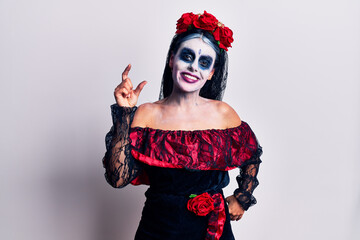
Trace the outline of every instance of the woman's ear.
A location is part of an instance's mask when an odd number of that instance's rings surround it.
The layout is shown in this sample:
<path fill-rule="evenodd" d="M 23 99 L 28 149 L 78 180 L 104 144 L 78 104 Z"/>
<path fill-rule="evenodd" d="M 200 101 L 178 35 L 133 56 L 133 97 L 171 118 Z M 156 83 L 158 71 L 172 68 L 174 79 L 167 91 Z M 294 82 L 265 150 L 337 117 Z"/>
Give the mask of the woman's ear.
<path fill-rule="evenodd" d="M 208 80 L 212 80 L 211 79 L 215 71 L 215 68 L 212 68 L 214 69 L 210 72 L 210 76 L 209 74 Z"/>
<path fill-rule="evenodd" d="M 172 52 L 169 60 L 169 65 L 170 69 L 173 69 L 173 63 L 174 55 Z"/>

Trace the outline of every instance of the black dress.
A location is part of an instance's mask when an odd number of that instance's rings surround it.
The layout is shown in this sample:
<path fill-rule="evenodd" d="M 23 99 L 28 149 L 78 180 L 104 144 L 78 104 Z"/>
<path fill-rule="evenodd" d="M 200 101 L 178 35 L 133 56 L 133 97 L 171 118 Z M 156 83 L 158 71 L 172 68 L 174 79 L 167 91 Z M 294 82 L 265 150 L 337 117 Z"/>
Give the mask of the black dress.
<path fill-rule="evenodd" d="M 136 108 L 123 108 L 112 104 L 113 126 L 106 137 L 106 143 L 107 151 L 103 160 L 106 171 L 105 176 L 108 182 L 114 187 L 123 187 L 130 183 L 134 185 L 143 184 L 150 184 L 149 189 L 145 192 L 146 200 L 141 219 L 135 238 L 136 240 L 167 239 L 186 239 L 193 240 L 216 239 L 227 240 L 234 239 L 231 229 L 229 211 L 222 190 L 229 182 L 229 176 L 227 171 L 236 167 L 240 167 L 240 174 L 237 178 L 239 188 L 234 191 L 234 195 L 245 211 L 257 201 L 251 194 L 258 184 L 257 176 L 262 150 L 254 134 L 247 123 L 243 121 L 238 127 L 226 129 L 196 130 L 195 131 L 165 130 L 138 127 L 130 128 Z M 188 204 L 195 202 L 195 208 L 199 206 L 201 212 L 205 207 L 204 214 L 194 211 Z M 202 204 L 202 196 L 212 204 Z"/>

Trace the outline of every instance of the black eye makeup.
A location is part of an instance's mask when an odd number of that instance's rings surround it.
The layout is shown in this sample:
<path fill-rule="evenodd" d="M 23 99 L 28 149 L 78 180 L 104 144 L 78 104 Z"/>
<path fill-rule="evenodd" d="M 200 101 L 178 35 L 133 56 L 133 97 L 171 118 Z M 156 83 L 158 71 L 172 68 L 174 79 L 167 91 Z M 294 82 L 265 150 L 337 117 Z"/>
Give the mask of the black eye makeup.
<path fill-rule="evenodd" d="M 199 64 L 200 68 L 205 69 L 203 70 L 209 69 L 211 65 L 213 60 L 212 57 L 208 56 L 201 56 L 199 59 Z"/>
<path fill-rule="evenodd" d="M 180 59 L 186 62 L 189 62 L 190 63 L 194 61 L 195 57 L 195 55 L 194 51 L 188 48 L 184 48 L 184 50 L 183 48 L 180 54 Z"/>
<path fill-rule="evenodd" d="M 181 60 L 187 63 L 193 63 L 196 58 L 196 54 L 195 53 L 192 49 L 188 48 L 183 48 L 180 53 L 180 60 Z M 213 60 L 213 58 L 207 55 L 202 55 L 204 56 L 200 56 L 199 61 L 199 68 L 203 69 L 201 70 L 206 70 L 210 68 L 212 64 Z"/>

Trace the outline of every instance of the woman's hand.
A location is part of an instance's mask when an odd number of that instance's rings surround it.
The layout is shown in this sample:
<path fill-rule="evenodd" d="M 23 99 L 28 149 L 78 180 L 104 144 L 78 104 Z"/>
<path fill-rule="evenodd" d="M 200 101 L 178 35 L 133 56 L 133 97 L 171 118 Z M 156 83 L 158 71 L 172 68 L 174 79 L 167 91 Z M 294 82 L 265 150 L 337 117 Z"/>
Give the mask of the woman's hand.
<path fill-rule="evenodd" d="M 227 196 L 226 201 L 228 204 L 229 211 L 231 220 L 235 220 L 237 221 L 241 219 L 244 213 L 244 211 L 242 207 L 239 203 L 235 197 L 235 196 L 232 195 L 228 197 Z"/>
<path fill-rule="evenodd" d="M 122 82 L 115 88 L 114 93 L 115 98 L 118 105 L 122 107 L 134 107 L 136 104 L 140 93 L 147 82 L 143 81 L 137 86 L 135 90 L 133 90 L 133 86 L 131 81 L 128 75 L 131 68 L 131 67 L 130 63 L 125 69 L 123 73 L 122 74 Z"/>

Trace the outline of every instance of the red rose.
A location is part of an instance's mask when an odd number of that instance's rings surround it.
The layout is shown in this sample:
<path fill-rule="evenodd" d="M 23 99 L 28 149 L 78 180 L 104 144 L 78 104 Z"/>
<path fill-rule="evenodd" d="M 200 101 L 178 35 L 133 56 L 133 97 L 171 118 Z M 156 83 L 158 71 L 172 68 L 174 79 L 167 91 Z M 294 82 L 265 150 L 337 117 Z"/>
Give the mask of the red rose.
<path fill-rule="evenodd" d="M 216 41 L 220 41 L 220 27 L 217 27 L 213 33 L 214 38 Z"/>
<path fill-rule="evenodd" d="M 214 210 L 214 201 L 212 197 L 206 192 L 202 194 L 188 200 L 187 206 L 188 210 L 194 212 L 196 215 L 201 216 L 205 216 Z"/>
<path fill-rule="evenodd" d="M 227 51 L 228 49 L 226 48 L 231 47 L 231 43 L 234 41 L 232 36 L 233 34 L 232 29 L 231 31 L 228 27 L 222 26 L 224 27 L 217 27 L 213 33 L 214 38 L 215 40 L 220 42 L 219 45 L 219 47 L 226 50 Z"/>
<path fill-rule="evenodd" d="M 177 29 L 176 34 L 182 33 L 187 31 L 189 26 L 199 17 L 191 12 L 189 13 L 184 13 L 181 17 L 177 22 Z"/>
<path fill-rule="evenodd" d="M 218 20 L 211 14 L 204 11 L 204 13 L 197 19 L 193 22 L 193 23 L 196 28 L 205 29 L 203 30 L 213 31 L 217 25 Z"/>
<path fill-rule="evenodd" d="M 223 27 L 222 29 L 221 27 L 221 37 L 220 41 L 227 47 L 231 47 L 231 43 L 234 41 L 232 35 L 233 37 L 233 33 L 232 30 L 227 27 Z"/>
<path fill-rule="evenodd" d="M 218 43 L 220 48 L 227 51 L 231 44 L 234 40 L 232 36 L 233 36 L 233 32 L 227 27 L 216 19 L 216 17 L 211 14 L 204 11 L 204 14 L 193 14 L 192 12 L 188 13 L 184 13 L 181 17 L 177 22 L 177 28 L 176 35 L 187 31 L 193 27 L 211 32 L 213 34 L 214 38 Z"/>

